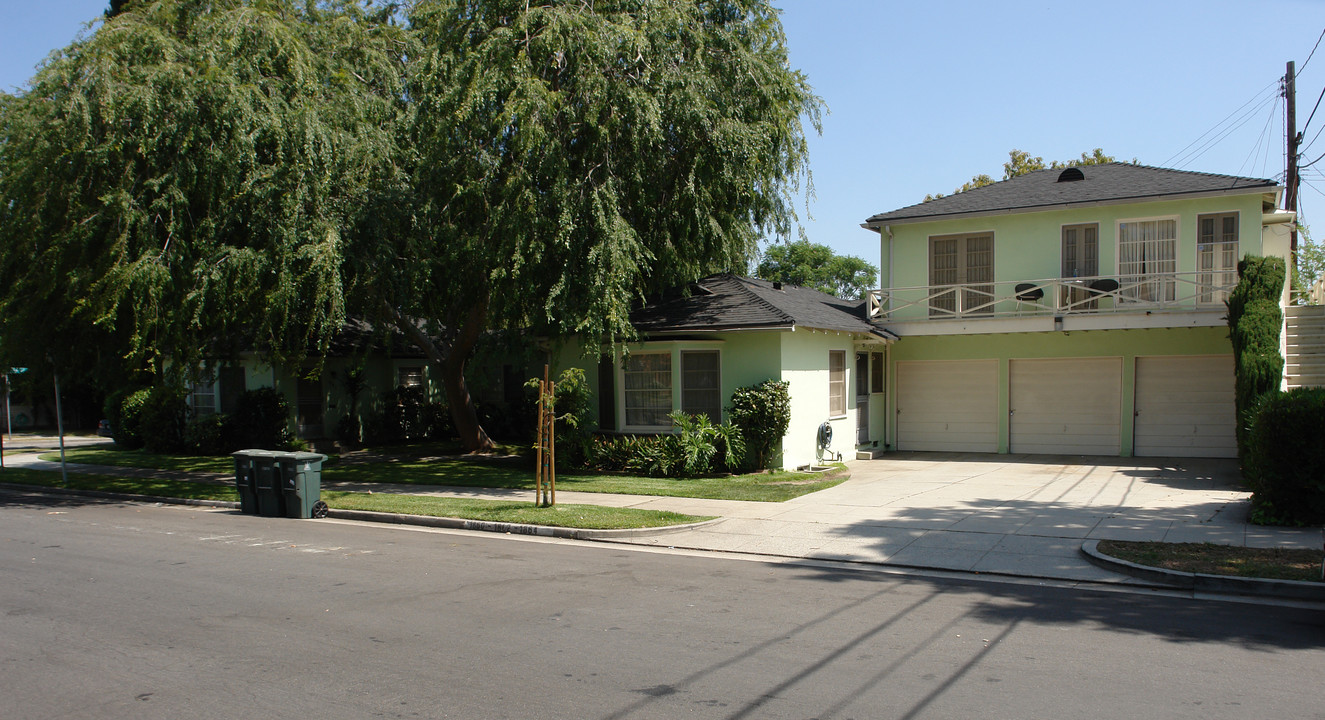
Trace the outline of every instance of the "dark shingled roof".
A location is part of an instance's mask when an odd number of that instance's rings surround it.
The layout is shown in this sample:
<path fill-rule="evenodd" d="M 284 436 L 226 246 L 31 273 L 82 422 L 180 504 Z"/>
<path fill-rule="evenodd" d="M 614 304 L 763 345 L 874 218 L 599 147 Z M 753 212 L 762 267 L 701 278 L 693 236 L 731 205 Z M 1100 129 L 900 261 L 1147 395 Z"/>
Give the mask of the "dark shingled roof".
<path fill-rule="evenodd" d="M 651 302 L 631 313 L 631 322 L 642 333 L 767 329 L 787 329 L 802 327 L 858 333 L 868 333 L 887 338 L 896 337 L 866 321 L 865 301 L 840 299 L 812 289 L 789 285 L 776 289 L 772 282 L 729 274 L 720 274 L 704 278 L 692 284 L 688 296 L 665 297 Z"/>
<path fill-rule="evenodd" d="M 982 187 L 870 217 L 863 226 L 877 229 L 885 224 L 935 220 L 955 216 L 982 215 L 1032 211 L 1073 205 L 1135 201 L 1155 201 L 1180 196 L 1215 194 L 1238 194 L 1273 191 L 1277 186 L 1273 180 L 1239 177 L 1168 169 L 1123 163 L 1110 163 L 1078 167 L 1085 179 L 1063 182 L 1058 181 L 1063 168 L 1041 170 Z"/>

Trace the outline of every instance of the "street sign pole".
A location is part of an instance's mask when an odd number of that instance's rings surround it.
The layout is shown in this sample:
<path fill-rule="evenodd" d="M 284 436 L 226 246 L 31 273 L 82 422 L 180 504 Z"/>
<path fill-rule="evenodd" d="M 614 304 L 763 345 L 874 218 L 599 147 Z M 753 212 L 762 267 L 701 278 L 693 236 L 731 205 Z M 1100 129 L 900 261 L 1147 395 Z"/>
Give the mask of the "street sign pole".
<path fill-rule="evenodd" d="M 58 374 L 52 368 L 54 385 L 57 422 L 57 430 L 59 434 L 62 480 L 62 487 L 68 487 L 64 435 L 63 430 L 60 394 L 58 380 Z"/>

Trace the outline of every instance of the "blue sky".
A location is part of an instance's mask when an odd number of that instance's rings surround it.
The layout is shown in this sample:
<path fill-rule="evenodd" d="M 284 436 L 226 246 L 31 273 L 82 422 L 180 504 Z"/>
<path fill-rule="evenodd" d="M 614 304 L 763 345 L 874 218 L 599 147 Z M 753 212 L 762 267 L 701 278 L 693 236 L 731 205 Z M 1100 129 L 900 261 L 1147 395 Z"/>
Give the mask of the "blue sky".
<path fill-rule="evenodd" d="M 926 193 L 947 193 L 980 172 L 999 178 L 1009 150 L 1016 147 L 1049 160 L 1066 160 L 1097 147 L 1121 159 L 1189 170 L 1281 179 L 1284 168 L 1283 104 L 1275 91 L 1289 59 L 1298 63 L 1298 124 L 1300 131 L 1325 84 L 1325 44 L 1308 63 L 1307 59 L 1325 27 L 1325 2 L 1298 0 L 1223 0 L 1077 3 L 1058 0 L 979 2 L 890 2 L 862 0 L 773 0 L 782 10 L 792 64 L 803 71 L 829 108 L 821 136 L 811 138 L 811 164 L 817 195 L 806 214 L 804 201 L 798 207 L 809 239 L 877 263 L 878 236 L 858 226 L 868 216 L 919 202 Z M 10 90 L 23 85 L 49 51 L 65 45 L 107 6 L 105 0 L 0 0 L 0 87 Z M 1301 206 L 1307 224 L 1325 213 L 1325 162 L 1305 172 Z M 1305 162 L 1325 153 L 1325 136 L 1309 144 L 1325 123 L 1325 106 L 1305 129 Z"/>

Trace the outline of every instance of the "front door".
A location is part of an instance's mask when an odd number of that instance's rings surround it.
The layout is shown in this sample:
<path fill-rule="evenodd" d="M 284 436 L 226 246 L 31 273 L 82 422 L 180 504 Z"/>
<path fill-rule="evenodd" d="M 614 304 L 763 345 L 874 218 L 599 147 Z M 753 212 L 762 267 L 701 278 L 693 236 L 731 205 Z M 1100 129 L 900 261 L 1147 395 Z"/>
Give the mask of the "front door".
<path fill-rule="evenodd" d="M 857 417 L 857 445 L 866 445 L 870 442 L 869 419 L 868 405 L 869 401 L 869 353 L 857 353 L 855 378 Z"/>

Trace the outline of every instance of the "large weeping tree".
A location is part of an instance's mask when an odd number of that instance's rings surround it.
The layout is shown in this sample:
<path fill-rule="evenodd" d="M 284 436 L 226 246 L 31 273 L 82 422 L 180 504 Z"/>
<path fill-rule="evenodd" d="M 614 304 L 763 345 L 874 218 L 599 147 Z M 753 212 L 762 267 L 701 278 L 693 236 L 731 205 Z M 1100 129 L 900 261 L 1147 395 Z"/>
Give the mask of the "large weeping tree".
<path fill-rule="evenodd" d="M 342 268 L 347 233 L 362 224 L 367 200 L 408 182 L 396 163 L 394 126 L 403 105 L 402 66 L 408 51 L 408 34 L 391 23 L 390 8 L 376 11 L 357 1 L 306 3 L 289 0 L 140 0 L 116 4 L 98 29 L 48 59 L 24 93 L 0 98 L 0 351 L 6 361 L 29 363 L 44 356 L 70 369 L 159 373 L 168 365 L 187 369 L 231 339 L 291 360 L 326 340 L 340 326 L 345 310 Z"/>
<path fill-rule="evenodd" d="M 632 303 L 651 292 L 717 271 L 746 267 L 761 237 L 787 234 L 794 219 L 792 204 L 806 165 L 803 119 L 817 124 L 820 104 L 802 74 L 790 68 L 778 12 L 762 0 L 421 0 L 410 9 L 409 24 L 422 48 L 409 62 L 410 133 L 400 144 L 416 169 L 409 223 L 400 219 L 401 206 L 388 200 L 378 215 L 396 231 L 360 234 L 355 284 L 377 291 L 381 308 L 439 364 L 456 426 L 469 449 L 490 447 L 464 385 L 464 365 L 483 332 L 506 327 L 545 337 L 578 336 L 587 348 L 632 337 L 628 316 Z"/>

